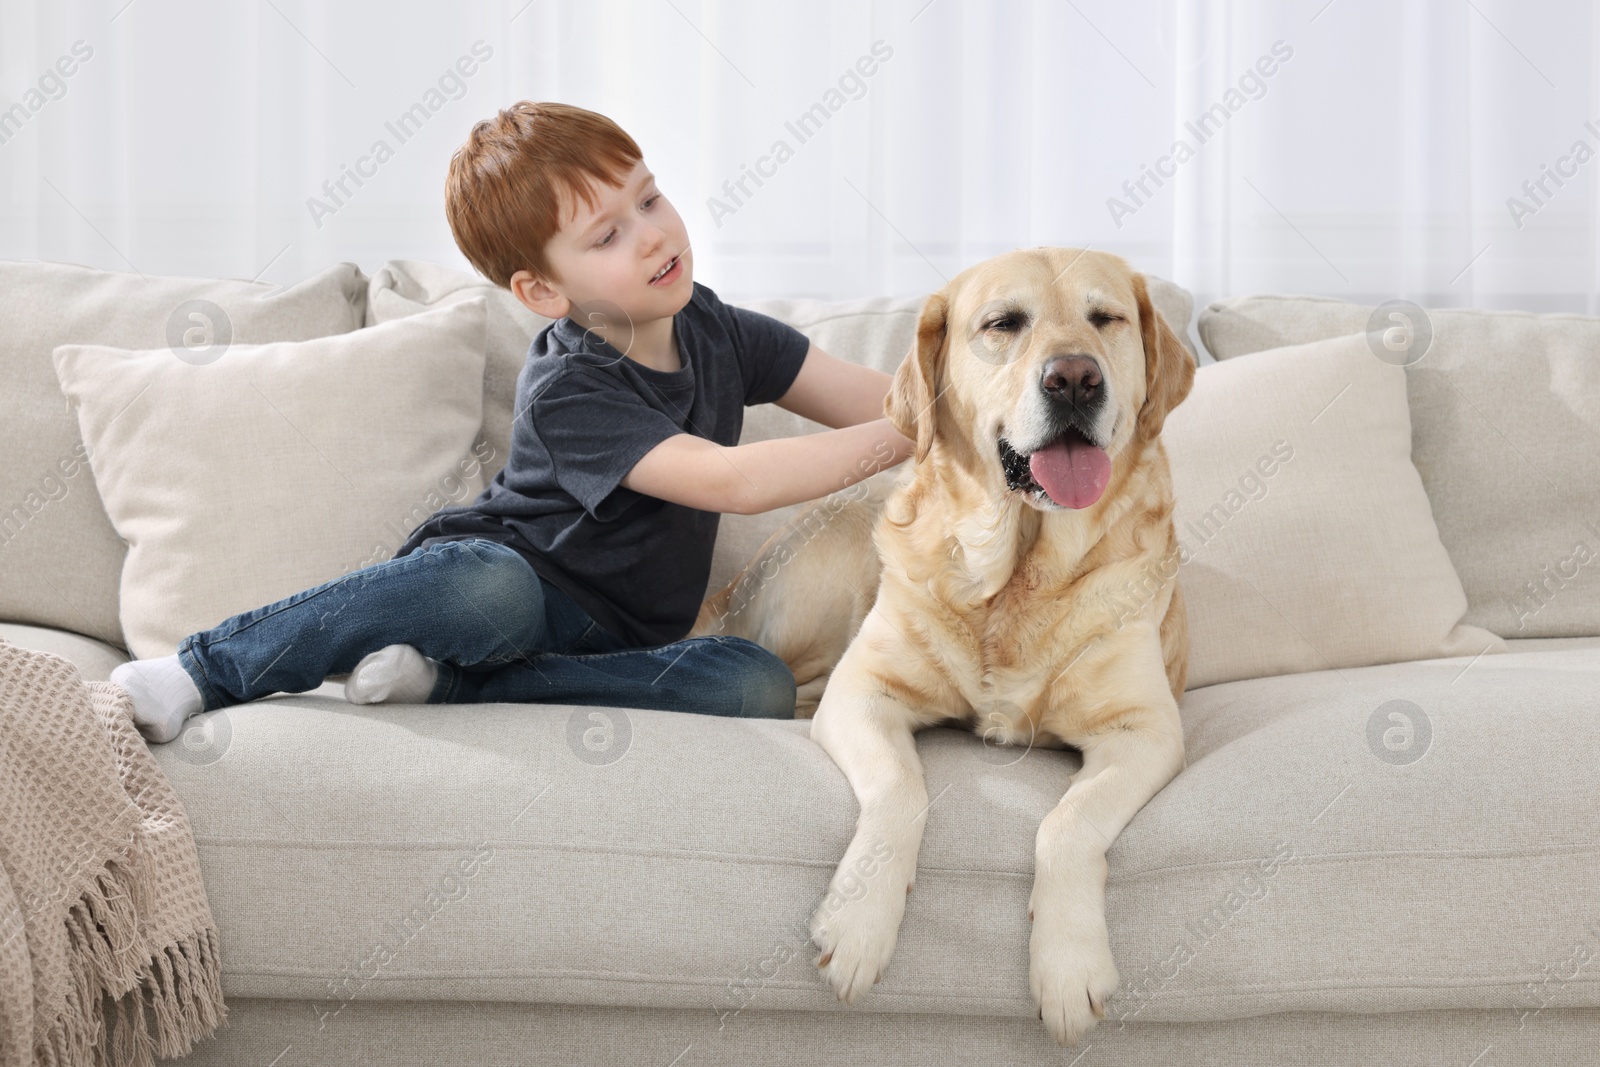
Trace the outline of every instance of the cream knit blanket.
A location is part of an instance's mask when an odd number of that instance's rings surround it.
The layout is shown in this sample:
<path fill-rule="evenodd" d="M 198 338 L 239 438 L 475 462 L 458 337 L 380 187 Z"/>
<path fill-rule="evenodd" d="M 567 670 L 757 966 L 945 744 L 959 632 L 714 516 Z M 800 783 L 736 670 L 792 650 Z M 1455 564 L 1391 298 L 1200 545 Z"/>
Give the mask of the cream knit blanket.
<path fill-rule="evenodd" d="M 133 725 L 128 691 L 109 682 L 84 682 L 70 661 L 0 639 L 0 1067 L 39 1065 L 132 1067 L 186 1054 L 196 1040 L 210 1035 L 227 1017 L 221 991 L 218 936 L 204 891 L 191 826 L 176 793 Z"/>

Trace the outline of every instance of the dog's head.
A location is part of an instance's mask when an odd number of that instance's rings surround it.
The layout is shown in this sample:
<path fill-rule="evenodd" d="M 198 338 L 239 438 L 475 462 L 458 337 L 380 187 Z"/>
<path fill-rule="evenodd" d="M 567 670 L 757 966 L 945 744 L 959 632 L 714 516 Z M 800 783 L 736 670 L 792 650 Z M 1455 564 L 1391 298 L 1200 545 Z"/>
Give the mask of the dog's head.
<path fill-rule="evenodd" d="M 1136 455 L 1157 438 L 1167 414 L 1190 392 L 1194 360 L 1150 301 L 1145 278 L 1113 254 L 1058 248 L 1037 248 L 998 255 L 960 273 L 924 303 L 912 348 L 896 372 L 883 410 L 898 431 L 916 441 L 915 462 L 922 463 L 937 442 L 957 463 L 994 478 L 1030 506 L 1043 511 L 1087 508 L 1099 500 L 1110 481 L 1113 463 Z"/>

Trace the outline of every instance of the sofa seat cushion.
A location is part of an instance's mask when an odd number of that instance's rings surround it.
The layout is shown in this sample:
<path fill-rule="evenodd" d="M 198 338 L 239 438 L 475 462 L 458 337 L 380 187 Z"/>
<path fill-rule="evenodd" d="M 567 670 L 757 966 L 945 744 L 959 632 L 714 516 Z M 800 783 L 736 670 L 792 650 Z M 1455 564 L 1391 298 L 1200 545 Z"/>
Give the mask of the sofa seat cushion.
<path fill-rule="evenodd" d="M 72 662 L 84 681 L 107 681 L 112 670 L 129 659 L 125 650 L 80 634 L 56 628 L 5 622 L 0 622 L 0 637 L 20 647 L 50 653 Z"/>
<path fill-rule="evenodd" d="M 513 704 L 351 706 L 332 696 L 282 695 L 200 717 L 180 741 L 152 749 L 186 803 L 221 940 L 227 996 L 313 998 L 328 1015 L 354 999 L 444 999 L 703 1008 L 711 1019 L 752 1007 L 1033 1016 L 1026 976 L 1034 833 L 1079 766 L 1074 753 L 987 748 L 971 734 L 936 728 L 918 736 L 932 803 L 916 881 L 890 969 L 862 1006 L 842 1007 L 818 978 L 804 928 L 850 838 L 858 808 L 846 780 L 800 722 L 731 720 L 669 712 Z M 1280 1011 L 1519 1008 L 1583 940 L 1600 937 L 1586 903 L 1600 897 L 1593 768 L 1600 763 L 1600 650 L 1573 648 L 1328 671 L 1227 683 L 1186 694 L 1189 766 L 1131 822 L 1109 853 L 1108 920 L 1123 987 L 1111 1009 L 1149 1022 L 1233 1018 Z M 1588 972 L 1545 992 L 1567 1006 L 1600 1006 L 1600 984 Z"/>

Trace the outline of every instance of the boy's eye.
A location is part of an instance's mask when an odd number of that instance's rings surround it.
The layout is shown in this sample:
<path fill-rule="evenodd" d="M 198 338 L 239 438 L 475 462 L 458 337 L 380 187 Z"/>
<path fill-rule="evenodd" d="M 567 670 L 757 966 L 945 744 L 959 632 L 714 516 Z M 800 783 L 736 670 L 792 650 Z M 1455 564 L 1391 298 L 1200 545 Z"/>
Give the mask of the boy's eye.
<path fill-rule="evenodd" d="M 607 232 L 604 238 L 596 243 L 596 247 L 602 247 L 610 243 L 611 240 L 616 231 L 614 229 Z"/>
<path fill-rule="evenodd" d="M 661 194 L 657 193 L 648 198 L 644 203 L 644 207 L 647 209 L 650 207 L 660 198 Z"/>

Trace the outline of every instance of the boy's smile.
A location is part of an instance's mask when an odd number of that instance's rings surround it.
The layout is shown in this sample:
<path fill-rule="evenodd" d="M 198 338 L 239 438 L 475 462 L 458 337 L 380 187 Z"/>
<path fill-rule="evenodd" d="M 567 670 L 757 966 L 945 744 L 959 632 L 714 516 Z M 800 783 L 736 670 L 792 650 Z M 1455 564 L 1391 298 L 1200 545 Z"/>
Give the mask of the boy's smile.
<path fill-rule="evenodd" d="M 682 276 L 682 267 L 681 256 L 673 256 L 664 267 L 653 276 L 649 284 L 663 286 L 672 284 Z"/>
<path fill-rule="evenodd" d="M 633 360 L 658 370 L 674 371 L 682 366 L 672 329 L 672 318 L 692 297 L 692 255 L 684 222 L 656 185 L 654 176 L 640 159 L 619 188 L 598 182 L 591 185 L 597 203 L 592 207 L 575 196 L 567 201 L 572 214 L 545 246 L 553 277 L 539 280 L 530 271 L 519 271 L 511 280 L 511 289 L 529 309 L 550 318 L 571 316 Z"/>

